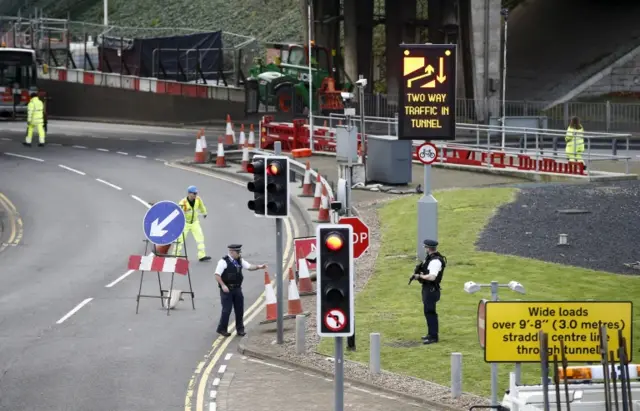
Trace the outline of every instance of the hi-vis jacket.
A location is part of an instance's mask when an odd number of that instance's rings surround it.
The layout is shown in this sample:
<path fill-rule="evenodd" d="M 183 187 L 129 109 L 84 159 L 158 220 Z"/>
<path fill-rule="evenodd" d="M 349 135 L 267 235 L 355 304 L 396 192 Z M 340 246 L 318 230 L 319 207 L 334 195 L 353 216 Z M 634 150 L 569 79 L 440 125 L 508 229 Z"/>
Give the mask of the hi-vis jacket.
<path fill-rule="evenodd" d="M 199 222 L 198 217 L 199 216 L 198 212 L 202 214 L 207 214 L 207 210 L 203 202 L 200 197 L 196 197 L 194 207 L 191 206 L 187 198 L 186 197 L 179 201 L 179 205 L 183 211 L 186 219 L 186 223 L 190 224 Z"/>
<path fill-rule="evenodd" d="M 36 96 L 31 98 L 28 104 L 28 115 L 27 122 L 31 124 L 42 124 L 44 120 L 44 105 L 42 101 Z"/>
<path fill-rule="evenodd" d="M 574 151 L 579 152 L 584 152 L 584 138 L 583 140 L 584 132 L 584 128 L 575 129 L 571 127 L 568 127 L 567 132 L 565 137 L 566 147 L 566 152 L 570 153 Z"/>

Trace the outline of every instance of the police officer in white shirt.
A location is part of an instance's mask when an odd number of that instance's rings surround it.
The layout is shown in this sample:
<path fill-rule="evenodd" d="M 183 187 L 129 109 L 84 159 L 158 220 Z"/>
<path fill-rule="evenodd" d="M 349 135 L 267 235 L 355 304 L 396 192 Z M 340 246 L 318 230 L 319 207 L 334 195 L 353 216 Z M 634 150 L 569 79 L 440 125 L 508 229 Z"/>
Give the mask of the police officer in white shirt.
<path fill-rule="evenodd" d="M 438 334 L 439 330 L 438 317 L 436 310 L 436 304 L 440 299 L 440 286 L 446 265 L 446 257 L 440 254 L 436 249 L 438 245 L 437 241 L 427 239 L 423 241 L 427 254 L 424 261 L 416 267 L 414 274 L 414 278 L 422 284 L 422 298 L 424 309 L 424 315 L 426 320 L 428 332 L 422 339 L 424 344 L 438 343 Z"/>
<path fill-rule="evenodd" d="M 217 333 L 225 337 L 232 335 L 227 331 L 230 315 L 233 308 L 234 312 L 237 335 L 242 336 L 246 335 L 244 327 L 243 317 L 244 313 L 244 298 L 241 287 L 244 278 L 242 271 L 244 269 L 251 271 L 268 268 L 266 264 L 257 265 L 253 265 L 241 258 L 241 251 L 242 245 L 236 244 L 228 245 L 229 253 L 218 261 L 215 271 L 215 278 L 220 289 L 220 293 L 222 309 L 220 320 L 217 329 Z"/>

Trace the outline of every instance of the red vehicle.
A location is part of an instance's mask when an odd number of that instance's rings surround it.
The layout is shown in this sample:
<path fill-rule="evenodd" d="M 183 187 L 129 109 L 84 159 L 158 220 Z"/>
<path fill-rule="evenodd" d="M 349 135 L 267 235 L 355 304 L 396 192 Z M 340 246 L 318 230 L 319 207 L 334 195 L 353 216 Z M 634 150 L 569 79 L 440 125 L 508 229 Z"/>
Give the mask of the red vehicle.
<path fill-rule="evenodd" d="M 46 108 L 47 104 L 46 93 L 38 89 L 37 84 L 38 80 L 37 75 L 38 71 L 35 51 L 31 49 L 0 47 L 0 96 L 2 96 L 0 103 L 0 115 L 3 117 L 9 117 L 13 119 L 26 118 L 27 112 L 27 105 L 30 99 L 30 92 L 37 91 L 45 106 L 44 121 L 45 131 L 47 127 L 47 121 Z"/>

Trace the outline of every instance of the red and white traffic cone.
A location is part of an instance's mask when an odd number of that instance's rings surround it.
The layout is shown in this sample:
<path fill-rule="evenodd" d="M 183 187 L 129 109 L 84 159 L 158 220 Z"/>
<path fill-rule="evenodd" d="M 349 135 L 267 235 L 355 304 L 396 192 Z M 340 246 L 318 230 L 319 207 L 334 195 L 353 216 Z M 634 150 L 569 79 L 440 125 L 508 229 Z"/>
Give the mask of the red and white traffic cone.
<path fill-rule="evenodd" d="M 314 194 L 313 190 L 313 186 L 311 182 L 311 176 L 310 163 L 311 162 L 307 161 L 306 166 L 306 168 L 303 180 L 302 190 L 302 194 L 299 195 L 299 197 L 312 197 Z"/>
<path fill-rule="evenodd" d="M 300 295 L 310 295 L 314 294 L 312 284 L 306 259 L 301 257 L 298 261 L 298 290 Z"/>
<path fill-rule="evenodd" d="M 240 146 L 244 146 L 246 139 L 244 128 L 244 124 L 242 124 L 241 127 L 239 136 L 238 143 Z"/>
<path fill-rule="evenodd" d="M 204 129 L 201 129 L 200 132 L 200 137 L 203 151 L 204 155 L 205 161 L 208 161 L 209 157 L 207 147 L 206 137 L 205 136 Z"/>
<path fill-rule="evenodd" d="M 302 304 L 296 283 L 294 274 L 292 269 L 290 267 L 289 272 L 289 277 L 288 300 L 288 309 L 287 316 L 294 316 L 303 313 Z"/>
<path fill-rule="evenodd" d="M 226 126 L 225 139 L 224 143 L 227 145 L 233 145 L 235 142 L 235 134 L 232 127 L 230 115 L 227 115 Z"/>
<path fill-rule="evenodd" d="M 205 161 L 205 154 L 203 150 L 201 138 L 200 136 L 197 136 L 196 143 L 194 159 L 195 164 L 196 163 L 204 163 Z"/>
<path fill-rule="evenodd" d="M 318 217 L 318 219 L 314 222 L 319 223 L 331 223 L 330 217 L 329 206 L 329 198 L 326 187 L 323 184 L 321 202 Z"/>
<path fill-rule="evenodd" d="M 265 271 L 264 275 L 265 295 L 266 320 L 260 323 L 266 323 L 276 321 L 277 317 L 277 301 L 276 297 L 271 281 L 267 272 Z"/>
<path fill-rule="evenodd" d="M 242 155 L 241 170 L 237 172 L 243 173 L 247 173 L 249 172 L 248 168 L 249 162 L 250 164 L 249 156 L 249 152 L 248 143 L 245 141 L 244 143 Z"/>
<path fill-rule="evenodd" d="M 255 140 L 254 125 L 252 124 L 251 123 L 250 128 L 248 142 L 250 148 L 254 148 L 256 147 Z"/>
<path fill-rule="evenodd" d="M 216 163 L 216 167 L 218 167 L 222 168 L 227 167 L 226 163 L 224 150 L 223 139 L 219 137 L 218 145 Z"/>
<path fill-rule="evenodd" d="M 316 183 L 315 188 L 314 199 L 312 207 L 307 210 L 311 211 L 316 211 L 320 209 L 322 193 L 323 185 L 321 180 L 320 173 L 317 173 Z"/>

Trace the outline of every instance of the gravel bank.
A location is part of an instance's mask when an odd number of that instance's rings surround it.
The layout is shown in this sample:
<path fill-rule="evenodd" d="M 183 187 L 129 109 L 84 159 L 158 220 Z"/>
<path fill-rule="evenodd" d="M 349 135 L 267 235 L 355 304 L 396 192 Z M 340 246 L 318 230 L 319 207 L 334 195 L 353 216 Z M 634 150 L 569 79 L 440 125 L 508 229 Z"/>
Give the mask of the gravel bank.
<path fill-rule="evenodd" d="M 315 350 L 320 340 L 316 333 L 315 295 L 302 297 L 304 311 L 311 313 L 307 318 L 307 326 L 306 355 L 295 355 L 295 320 L 285 320 L 284 337 L 284 345 L 278 346 L 275 342 L 275 324 L 258 325 L 250 331 L 248 337 L 244 339 L 244 344 L 247 349 L 259 353 L 297 363 L 303 366 L 310 367 L 332 373 L 334 368 L 332 361 L 323 355 L 317 354 Z M 407 394 L 444 405 L 449 409 L 468 410 L 471 405 L 483 405 L 490 404 L 486 399 L 465 393 L 461 398 L 455 399 L 451 398 L 449 388 L 430 382 L 396 374 L 384 372 L 379 375 L 374 376 L 369 373 L 367 364 L 345 361 L 345 377 L 365 382 L 391 390 Z M 360 258 L 357 265 L 356 284 L 357 293 L 363 289 L 373 272 L 376 259 L 380 245 L 380 225 L 377 214 L 377 207 L 393 198 L 386 198 L 365 203 L 355 204 L 360 214 L 360 218 L 370 227 L 371 245 L 368 253 Z M 258 318 L 262 321 L 264 313 Z"/>
<path fill-rule="evenodd" d="M 556 185 L 521 189 L 516 201 L 500 208 L 481 235 L 477 245 L 479 250 L 519 256 L 615 273 L 630 275 L 640 275 L 640 270 L 626 267 L 624 263 L 633 263 L 640 260 L 640 252 L 636 242 L 640 235 L 640 225 L 638 221 L 640 214 L 640 180 L 583 185 Z M 558 246 L 559 234 L 568 234 L 568 246 Z M 561 210 L 584 211 L 588 213 L 565 214 Z"/>

